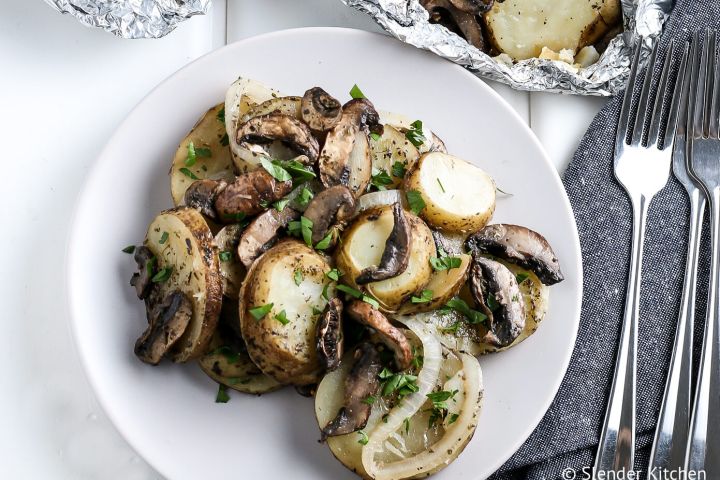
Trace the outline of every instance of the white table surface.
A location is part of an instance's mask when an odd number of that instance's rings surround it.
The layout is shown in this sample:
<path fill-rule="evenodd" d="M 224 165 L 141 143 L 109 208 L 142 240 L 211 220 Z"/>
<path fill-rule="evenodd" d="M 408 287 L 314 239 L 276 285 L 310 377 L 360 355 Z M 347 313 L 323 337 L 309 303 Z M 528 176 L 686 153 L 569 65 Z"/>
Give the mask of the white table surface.
<path fill-rule="evenodd" d="M 82 371 L 71 337 L 65 291 L 65 250 L 75 202 L 86 173 L 114 129 L 146 92 L 181 66 L 223 44 L 265 32 L 294 27 L 330 25 L 379 30 L 369 19 L 334 0 L 217 0 L 210 15 L 191 19 L 163 40 L 132 41 L 118 39 L 102 31 L 85 28 L 72 18 L 60 16 L 41 0 L 0 0 L 0 130 L 4 139 L 0 215 L 2 222 L 0 250 L 3 254 L 0 282 L 3 306 L 0 317 L 0 476 L 10 479 L 118 479 L 127 480 L 160 478 L 121 438 L 98 405 Z M 529 123 L 559 169 L 563 170 L 589 122 L 606 100 L 517 92 L 500 85 L 493 85 Z"/>

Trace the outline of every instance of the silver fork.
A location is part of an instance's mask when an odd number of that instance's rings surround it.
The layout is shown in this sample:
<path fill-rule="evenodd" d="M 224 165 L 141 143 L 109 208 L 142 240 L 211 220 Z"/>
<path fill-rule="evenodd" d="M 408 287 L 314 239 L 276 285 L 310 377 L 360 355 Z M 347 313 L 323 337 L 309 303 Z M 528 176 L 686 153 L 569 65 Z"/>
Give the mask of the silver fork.
<path fill-rule="evenodd" d="M 718 290 L 720 286 L 720 122 L 720 68 L 715 62 L 716 42 L 716 33 L 708 30 L 702 45 L 702 57 L 698 63 L 697 54 L 693 60 L 693 78 L 690 102 L 691 110 L 689 114 L 688 131 L 691 170 L 704 186 L 710 203 L 711 249 L 711 271 L 706 320 L 700 367 L 697 381 L 686 461 L 686 471 L 705 472 L 705 479 L 720 479 L 720 306 L 718 302 Z M 701 45 L 700 35 L 695 34 L 694 44 Z"/>
<path fill-rule="evenodd" d="M 678 73 L 676 87 L 681 89 L 681 96 L 672 100 L 679 101 L 679 109 L 684 116 L 678 123 L 673 154 L 673 174 L 687 191 L 690 202 L 688 245 L 685 274 L 674 345 L 649 463 L 650 472 L 673 471 L 684 467 L 691 412 L 692 366 L 694 319 L 696 302 L 697 270 L 703 216 L 705 207 L 705 197 L 695 180 L 690 175 L 688 169 L 687 140 L 688 102 L 691 69 L 687 68 L 688 46 L 686 45 Z M 690 58 L 694 58 L 697 44 L 692 43 L 693 52 Z"/>
<path fill-rule="evenodd" d="M 616 178 L 624 187 L 631 201 L 633 212 L 633 224 L 631 258 L 623 323 L 620 336 L 614 376 L 592 478 L 608 478 L 606 472 L 632 471 L 634 460 L 635 425 L 636 362 L 642 258 L 645 228 L 649 203 L 656 193 L 667 184 L 673 148 L 675 127 L 677 120 L 677 105 L 665 108 L 666 100 L 673 91 L 669 73 L 675 46 L 671 43 L 664 60 L 654 105 L 649 105 L 653 75 L 657 64 L 657 46 L 652 52 L 638 103 L 634 123 L 631 128 L 633 90 L 635 86 L 640 53 L 637 49 L 625 93 L 616 135 L 614 170 Z M 669 120 L 663 129 L 663 119 Z M 680 92 L 676 91 L 673 97 L 678 97 Z"/>

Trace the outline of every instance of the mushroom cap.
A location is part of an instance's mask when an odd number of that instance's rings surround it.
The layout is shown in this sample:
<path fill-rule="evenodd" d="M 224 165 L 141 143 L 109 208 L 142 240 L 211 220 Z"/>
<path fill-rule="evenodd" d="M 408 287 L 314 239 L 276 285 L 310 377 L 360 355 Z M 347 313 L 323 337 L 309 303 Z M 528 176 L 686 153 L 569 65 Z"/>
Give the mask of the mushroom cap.
<path fill-rule="evenodd" d="M 192 315 L 192 303 L 184 293 L 179 290 L 174 290 L 162 298 L 149 297 L 147 306 L 150 323 L 145 331 L 136 342 L 134 352 L 139 359 L 146 363 L 157 365 L 165 354 L 180 338 L 189 325 Z"/>
<path fill-rule="evenodd" d="M 410 367 L 412 360 L 412 348 L 405 334 L 399 329 L 392 325 L 388 319 L 378 310 L 371 305 L 363 301 L 358 300 L 354 300 L 346 307 L 346 311 L 351 319 L 375 330 L 384 344 L 393 351 L 396 365 L 399 371 L 405 370 Z"/>
<path fill-rule="evenodd" d="M 305 156 L 313 163 L 317 160 L 319 152 L 319 145 L 317 140 L 312 134 L 308 126 L 292 116 L 279 113 L 273 113 L 252 118 L 238 126 L 236 137 L 237 143 L 245 142 L 258 144 L 267 143 L 278 140 Z"/>
<path fill-rule="evenodd" d="M 316 347 L 321 367 L 326 371 L 332 371 L 338 368 L 344 351 L 343 345 L 342 314 L 343 304 L 339 298 L 335 297 L 329 301 L 325 311 L 318 321 L 316 329 Z"/>
<path fill-rule="evenodd" d="M 411 234 L 411 230 L 406 216 L 399 202 L 393 205 L 393 213 L 394 223 L 392 231 L 386 241 L 384 250 L 379 265 L 366 268 L 358 275 L 355 281 L 358 285 L 362 285 L 372 282 L 384 280 L 399 275 L 407 268 L 410 256 Z"/>
<path fill-rule="evenodd" d="M 287 206 L 280 212 L 273 208 L 267 210 L 253 220 L 244 231 L 240 239 L 237 250 L 238 257 L 247 269 L 253 262 L 253 261 L 272 246 L 279 236 L 280 230 L 286 227 L 290 221 L 298 219 L 301 213 Z"/>
<path fill-rule="evenodd" d="M 309 203 L 303 215 L 312 222 L 312 242 L 315 244 L 322 240 L 327 234 L 330 228 L 337 223 L 341 223 L 349 219 L 355 213 L 355 200 L 352 194 L 348 188 L 342 185 L 337 185 L 326 189 L 317 194 Z"/>
<path fill-rule="evenodd" d="M 212 219 L 216 219 L 217 215 L 214 207 L 214 203 L 219 194 L 227 187 L 227 183 L 223 180 L 201 179 L 193 182 L 184 193 L 184 201 L 187 206 L 198 209 L 204 215 Z"/>
<path fill-rule="evenodd" d="M 277 180 L 265 170 L 261 169 L 246 173 L 237 177 L 235 181 L 226 186 L 216 197 L 214 203 L 214 209 L 217 213 L 220 220 L 227 223 L 236 222 L 240 219 L 262 212 L 266 207 L 262 206 L 278 200 L 288 194 L 292 189 L 292 179 L 282 182 Z"/>
<path fill-rule="evenodd" d="M 320 87 L 313 87 L 305 92 L 301 104 L 301 110 L 302 120 L 312 129 L 318 131 L 326 131 L 331 129 L 339 122 L 342 115 L 342 106 L 338 100 L 333 97 Z"/>
<path fill-rule="evenodd" d="M 144 299 L 148 296 L 150 287 L 152 286 L 151 279 L 156 272 L 153 263 L 150 262 L 155 256 L 149 248 L 143 245 L 136 248 L 134 254 L 134 259 L 137 263 L 138 271 L 131 276 L 130 285 L 135 287 L 137 298 Z"/>

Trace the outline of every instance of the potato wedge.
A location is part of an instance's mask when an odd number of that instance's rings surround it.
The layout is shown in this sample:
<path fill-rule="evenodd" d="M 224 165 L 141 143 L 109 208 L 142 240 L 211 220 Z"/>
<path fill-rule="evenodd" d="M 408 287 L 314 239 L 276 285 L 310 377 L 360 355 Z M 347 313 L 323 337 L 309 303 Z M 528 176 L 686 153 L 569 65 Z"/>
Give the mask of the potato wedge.
<path fill-rule="evenodd" d="M 494 212 L 496 196 L 496 186 L 493 178 L 479 168 L 459 158 L 440 152 L 432 152 L 421 156 L 418 167 L 409 175 L 405 182 L 405 191 L 413 190 L 420 193 L 426 205 L 420 214 L 430 225 L 441 230 L 457 232 L 477 231 L 489 222 Z"/>
<path fill-rule="evenodd" d="M 282 385 L 263 373 L 250 359 L 245 345 L 241 338 L 227 325 L 233 322 L 238 323 L 238 307 L 236 302 L 223 302 L 222 316 L 235 317 L 233 318 L 222 318 L 211 340 L 208 350 L 198 361 L 200 368 L 213 380 L 232 389 L 245 393 L 254 394 L 260 394 L 279 389 Z"/>
<path fill-rule="evenodd" d="M 322 292 L 328 282 L 325 275 L 331 268 L 326 259 L 303 243 L 293 240 L 282 242 L 274 246 L 255 261 L 243 284 L 240 302 L 240 322 L 242 334 L 251 359 L 263 372 L 282 384 L 307 385 L 318 381 L 321 373 L 315 344 L 315 330 L 318 312 L 323 310 L 328 303 Z M 334 289 L 331 285 L 328 289 L 328 299 L 332 296 Z"/>
<path fill-rule="evenodd" d="M 213 243 L 213 237 L 206 221 L 197 210 L 186 207 L 179 207 L 174 209 L 163 211 L 150 223 L 144 243 L 157 257 L 157 269 L 172 269 L 167 280 L 155 284 L 165 293 L 178 289 L 192 301 L 192 317 L 186 330 L 170 352 L 171 359 L 176 362 L 184 362 L 198 357 L 204 353 L 218 322 L 222 301 L 222 281 L 219 271 L 217 250 Z"/>
<path fill-rule="evenodd" d="M 430 422 L 434 405 L 429 401 L 398 430 L 392 434 L 384 450 L 375 455 L 376 462 L 390 466 L 394 471 L 385 476 L 381 466 L 376 478 L 399 479 L 423 477 L 440 470 L 452 462 L 461 452 L 474 433 L 483 397 L 482 375 L 478 361 L 470 355 L 444 350 L 444 357 L 435 391 L 457 392 L 445 402 L 449 408 L 445 418 Z M 339 369 L 326 375 L 318 387 L 315 399 L 315 411 L 319 426 L 324 427 L 335 415 L 342 405 L 345 386 L 344 382 L 352 365 L 352 358 L 346 358 Z M 362 459 L 363 445 L 357 441 L 363 438 L 359 432 L 328 438 L 326 443 L 334 456 L 349 469 L 364 478 L 370 478 L 363 465 Z M 380 395 L 373 404 L 370 417 L 363 431 L 364 435 L 372 435 L 373 430 L 383 423 L 383 417 L 394 408 Z"/>
<path fill-rule="evenodd" d="M 417 303 L 407 302 L 401 306 L 397 313 L 402 314 L 406 314 L 432 311 L 444 306 L 452 297 L 456 296 L 462 287 L 466 282 L 472 258 L 470 255 L 464 254 L 456 255 L 460 260 L 460 266 L 448 270 L 434 271 L 431 276 L 429 282 L 422 288 L 431 292 L 431 299 L 427 302 Z"/>
<path fill-rule="evenodd" d="M 503 2 L 495 2 L 491 10 L 484 17 L 490 42 L 498 51 L 509 54 L 515 61 L 539 56 L 544 46 L 559 53 L 562 49 L 570 49 L 574 54 L 587 45 L 591 45 L 597 41 L 609 30 L 620 21 L 620 0 L 507 0 Z"/>
<path fill-rule="evenodd" d="M 368 136 L 362 131 L 358 131 L 355 136 L 355 142 L 352 150 L 349 156 L 346 168 L 349 173 L 347 186 L 356 199 L 364 194 L 371 179 L 372 173 L 372 159 L 370 146 Z"/>
<path fill-rule="evenodd" d="M 355 280 L 362 270 L 379 263 L 385 247 L 385 243 L 391 232 L 394 224 L 392 207 L 378 207 L 364 211 L 343 234 L 340 245 L 336 253 L 336 260 L 338 267 L 344 274 L 342 281 L 359 290 L 363 291 L 378 300 L 381 310 L 394 313 L 401 304 L 420 291 L 429 281 L 432 271 L 429 260 L 437 254 L 430 230 L 421 219 L 409 212 L 405 212 L 411 230 L 411 254 L 407 268 L 400 275 L 380 281 L 372 282 L 360 287 L 356 284 Z"/>
<path fill-rule="evenodd" d="M 202 179 L 223 179 L 230 182 L 235 178 L 232 158 L 225 134 L 225 127 L 220 117 L 224 104 L 218 104 L 207 111 L 198 121 L 179 145 L 174 157 L 170 171 L 170 183 L 171 195 L 175 206 L 184 205 L 184 195 L 186 190 L 195 179 L 191 176 Z M 194 162 L 192 159 L 189 148 L 191 142 L 195 153 Z"/>
<path fill-rule="evenodd" d="M 373 169 L 386 172 L 393 182 L 385 186 L 388 189 L 399 188 L 405 176 L 396 176 L 393 174 L 398 173 L 394 166 L 396 163 L 402 166 L 402 170 L 410 172 L 414 169 L 420 154 L 415 146 L 397 129 L 389 125 L 385 125 L 383 131 L 383 135 L 376 140 L 371 138 L 370 141 L 372 164 Z"/>
<path fill-rule="evenodd" d="M 237 249 L 242 233 L 243 229 L 240 224 L 234 224 L 223 227 L 215 236 L 214 243 L 218 250 L 219 260 L 219 269 L 223 282 L 223 294 L 228 297 L 234 299 L 238 299 L 241 285 L 246 273 L 246 269 L 238 257 L 237 253 Z"/>
<path fill-rule="evenodd" d="M 401 114 L 378 110 L 381 125 L 392 127 L 400 132 L 404 136 L 408 130 L 413 129 L 412 124 L 417 120 Z M 426 140 L 416 148 L 420 154 L 435 151 L 441 151 L 446 152 L 444 143 L 428 126 L 426 122 L 423 122 L 422 131 L 422 135 Z"/>

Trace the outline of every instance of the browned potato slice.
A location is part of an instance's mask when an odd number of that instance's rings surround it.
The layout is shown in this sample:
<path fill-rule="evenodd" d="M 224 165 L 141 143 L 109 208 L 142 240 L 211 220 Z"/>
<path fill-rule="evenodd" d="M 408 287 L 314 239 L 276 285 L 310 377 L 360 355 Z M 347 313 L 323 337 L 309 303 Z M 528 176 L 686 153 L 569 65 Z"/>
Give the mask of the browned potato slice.
<path fill-rule="evenodd" d="M 206 112 L 199 120 L 180 144 L 175 154 L 170 171 L 171 195 L 175 206 L 184 204 L 184 193 L 194 180 L 192 176 L 201 179 L 223 179 L 229 181 L 234 180 L 233 163 L 230 150 L 227 143 L 225 127 L 219 116 L 224 107 L 224 104 L 218 104 Z M 189 146 L 191 142 L 195 151 L 195 160 L 189 159 Z"/>
<path fill-rule="evenodd" d="M 415 303 L 407 302 L 400 307 L 398 313 L 403 314 L 432 311 L 443 306 L 453 297 L 457 295 L 467 279 L 469 269 L 472 257 L 466 254 L 461 254 L 456 257 L 460 259 L 460 266 L 455 268 L 433 272 L 428 283 L 423 289 L 431 292 L 431 299 L 427 302 Z"/>
<path fill-rule="evenodd" d="M 144 244 L 153 252 L 157 259 L 157 270 L 171 269 L 167 279 L 156 284 L 164 293 L 178 289 L 185 294 L 192 303 L 192 317 L 186 330 L 170 352 L 171 359 L 176 362 L 184 362 L 198 357 L 204 353 L 216 327 L 222 303 L 222 280 L 219 273 L 217 248 L 213 246 L 213 236 L 204 218 L 197 210 L 186 207 L 180 207 L 161 212 L 149 226 Z"/>
<path fill-rule="evenodd" d="M 430 230 L 422 220 L 410 212 L 405 212 L 411 231 L 411 254 L 407 268 L 399 275 L 383 280 L 369 283 L 361 287 L 356 284 L 355 280 L 362 270 L 379 263 L 385 248 L 385 243 L 391 232 L 394 224 L 392 206 L 369 209 L 361 214 L 343 235 L 340 246 L 335 254 L 338 267 L 344 274 L 342 281 L 357 289 L 362 290 L 379 301 L 382 310 L 393 312 L 404 302 L 422 290 L 429 280 L 432 272 L 429 259 L 437 254 Z"/>
<path fill-rule="evenodd" d="M 383 134 L 378 140 L 370 139 L 372 162 L 373 169 L 386 172 L 392 181 L 392 183 L 385 186 L 388 189 L 399 188 L 404 178 L 403 176 L 398 177 L 392 174 L 395 172 L 393 166 L 397 163 L 403 167 L 408 172 L 414 169 L 420 154 L 415 146 L 397 129 L 389 125 L 384 125 Z"/>
<path fill-rule="evenodd" d="M 318 314 L 327 306 L 327 299 L 322 294 L 329 281 L 324 274 L 332 269 L 324 257 L 304 244 L 296 241 L 284 241 L 273 247 L 255 261 L 243 284 L 240 303 L 240 321 L 242 333 L 251 359 L 265 373 L 281 383 L 301 385 L 310 384 L 319 381 L 320 371 L 315 342 L 315 331 Z M 330 286 L 327 293 L 328 298 L 332 297 L 334 289 Z"/>

